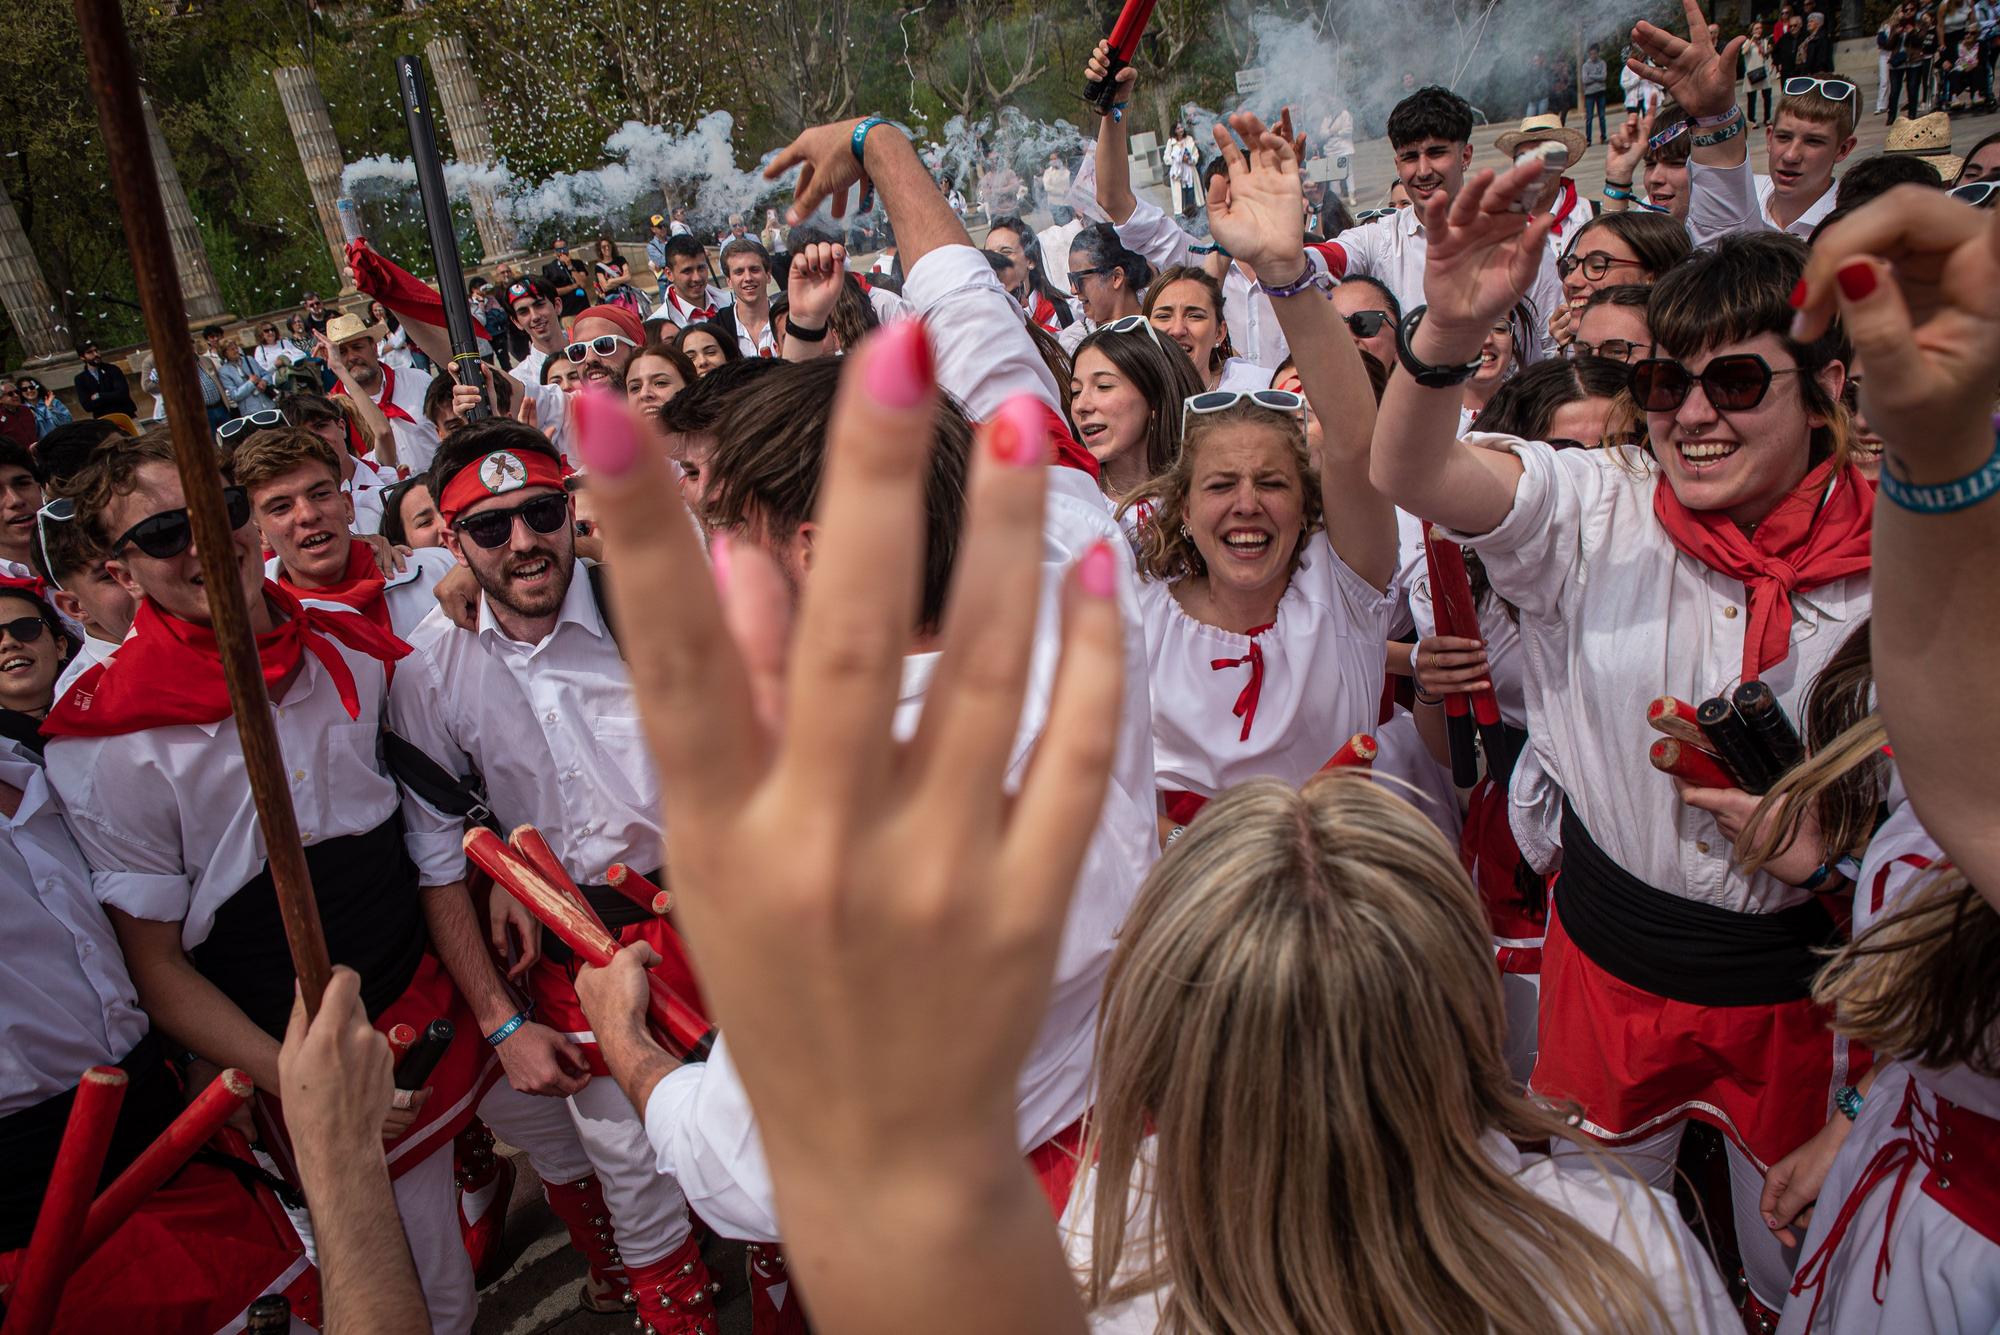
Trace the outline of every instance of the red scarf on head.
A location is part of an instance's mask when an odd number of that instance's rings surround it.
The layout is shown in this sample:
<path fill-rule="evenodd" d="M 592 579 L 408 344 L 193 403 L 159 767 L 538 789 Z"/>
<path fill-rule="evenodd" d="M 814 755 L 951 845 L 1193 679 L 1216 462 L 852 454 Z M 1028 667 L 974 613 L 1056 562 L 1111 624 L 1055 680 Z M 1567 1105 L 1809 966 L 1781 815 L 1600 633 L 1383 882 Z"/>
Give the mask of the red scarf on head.
<path fill-rule="evenodd" d="M 357 539 L 351 539 L 347 563 L 340 581 L 324 587 L 308 588 L 298 585 L 281 574 L 277 583 L 297 598 L 339 603 L 361 614 L 385 631 L 393 631 L 384 595 L 386 580 L 376 563 L 373 547 Z"/>
<path fill-rule="evenodd" d="M 1789 654 L 1791 594 L 1869 571 L 1874 493 L 1852 463 L 1837 472 L 1831 459 L 1811 470 L 1794 491 L 1781 500 L 1749 536 L 1720 512 L 1688 510 L 1663 477 L 1655 489 L 1654 512 L 1678 550 L 1712 569 L 1744 583 L 1749 606 L 1741 680 L 1755 682 L 1763 670 L 1783 661 Z"/>
<path fill-rule="evenodd" d="M 232 713 L 214 630 L 167 614 L 149 600 L 141 600 L 132 633 L 111 660 L 88 669 L 50 711 L 41 729 L 45 736 L 112 736 L 172 725 L 216 723 Z M 326 668 L 350 717 L 359 719 L 360 700 L 353 674 L 331 639 L 389 665 L 410 652 L 410 647 L 366 618 L 348 613 L 302 606 L 292 593 L 268 580 L 262 589 L 281 619 L 276 627 L 256 640 L 266 689 L 274 692 L 299 666 L 308 651 Z"/>

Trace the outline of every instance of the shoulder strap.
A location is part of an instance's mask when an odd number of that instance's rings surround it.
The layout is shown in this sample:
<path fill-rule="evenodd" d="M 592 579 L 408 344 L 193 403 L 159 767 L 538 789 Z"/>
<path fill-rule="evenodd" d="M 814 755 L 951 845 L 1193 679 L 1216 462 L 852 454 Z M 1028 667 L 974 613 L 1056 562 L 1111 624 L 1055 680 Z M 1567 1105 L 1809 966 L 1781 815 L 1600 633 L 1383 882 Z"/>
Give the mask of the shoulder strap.
<path fill-rule="evenodd" d="M 594 563 L 586 566 L 587 575 L 598 612 L 620 653 L 623 658 L 622 642 L 612 611 L 605 573 L 606 567 L 601 563 Z"/>
<path fill-rule="evenodd" d="M 421 748 L 390 730 L 383 729 L 384 757 L 391 773 L 398 782 L 421 800 L 447 815 L 466 819 L 504 836 L 504 832 L 487 802 L 483 784 L 477 775 L 461 777 L 440 764 Z"/>

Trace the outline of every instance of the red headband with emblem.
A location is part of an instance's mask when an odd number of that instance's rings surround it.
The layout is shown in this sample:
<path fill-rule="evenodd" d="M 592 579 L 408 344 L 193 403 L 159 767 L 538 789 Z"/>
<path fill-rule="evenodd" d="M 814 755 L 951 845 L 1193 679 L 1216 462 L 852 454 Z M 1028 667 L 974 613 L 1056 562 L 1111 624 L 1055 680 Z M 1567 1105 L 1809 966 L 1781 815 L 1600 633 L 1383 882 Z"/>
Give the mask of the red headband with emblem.
<path fill-rule="evenodd" d="M 496 450 L 465 466 L 457 472 L 438 498 L 438 509 L 444 522 L 448 527 L 465 508 L 484 499 L 530 487 L 546 487 L 561 490 L 564 484 L 563 472 L 558 459 L 539 451 L 527 450 Z"/>

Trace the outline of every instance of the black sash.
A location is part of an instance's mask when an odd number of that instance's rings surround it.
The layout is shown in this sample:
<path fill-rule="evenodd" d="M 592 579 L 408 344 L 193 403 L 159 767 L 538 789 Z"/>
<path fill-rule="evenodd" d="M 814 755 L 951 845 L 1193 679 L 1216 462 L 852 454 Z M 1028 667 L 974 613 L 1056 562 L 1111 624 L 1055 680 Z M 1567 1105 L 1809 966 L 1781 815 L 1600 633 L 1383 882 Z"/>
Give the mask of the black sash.
<path fill-rule="evenodd" d="M 304 849 L 331 963 L 350 966 L 360 975 L 362 1000 L 371 1019 L 405 992 L 428 945 L 417 873 L 404 848 L 400 817 L 394 816 L 367 833 L 326 840 Z M 209 937 L 189 953 L 197 968 L 267 1033 L 282 1038 L 292 1007 L 295 975 L 268 866 L 218 909 Z"/>
<path fill-rule="evenodd" d="M 579 890 L 603 924 L 614 937 L 625 927 L 651 919 L 654 915 L 645 908 L 608 885 L 579 885 Z M 556 963 L 567 963 L 573 954 L 553 932 L 543 931 L 542 948 L 544 954 Z M 659 880 L 659 870 L 646 873 L 647 878 L 657 884 Z"/>
<path fill-rule="evenodd" d="M 76 1087 L 0 1118 L 0 1253 L 24 1246 L 30 1238 L 77 1092 Z M 181 1110 L 179 1085 L 165 1061 L 161 1045 L 149 1031 L 117 1065 L 129 1075 L 97 1190 L 102 1190 L 159 1136 Z"/>
<path fill-rule="evenodd" d="M 1812 979 L 1824 961 L 1822 951 L 1840 944 L 1839 928 L 1817 898 L 1769 915 L 1738 913 L 1666 893 L 1633 877 L 1598 846 L 1565 798 L 1562 819 L 1562 869 L 1553 895 L 1564 931 L 1591 962 L 1626 983 L 1666 999 L 1706 1006 L 1777 1005 L 1809 997 Z"/>

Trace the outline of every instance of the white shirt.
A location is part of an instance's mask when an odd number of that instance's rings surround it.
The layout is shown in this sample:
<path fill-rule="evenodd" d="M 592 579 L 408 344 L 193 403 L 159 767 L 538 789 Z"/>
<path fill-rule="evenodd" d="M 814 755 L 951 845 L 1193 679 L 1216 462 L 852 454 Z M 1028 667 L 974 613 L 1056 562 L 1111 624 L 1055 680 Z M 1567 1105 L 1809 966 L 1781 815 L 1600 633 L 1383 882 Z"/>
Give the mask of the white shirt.
<path fill-rule="evenodd" d="M 272 344 L 258 343 L 251 351 L 251 356 L 267 377 L 276 372 L 280 365 L 289 363 L 295 355 L 293 350 L 282 342 Z"/>
<path fill-rule="evenodd" d="M 1688 227 L 1696 248 L 1711 247 L 1728 233 L 1780 230 L 1770 209 L 1774 186 L 1770 176 L 1753 172 L 1747 159 L 1731 168 L 1708 167 L 1698 162 L 1690 162 Z M 1808 240 L 1816 226 L 1835 206 L 1838 186 L 1831 182 L 1823 194 L 1783 231 Z"/>
<path fill-rule="evenodd" d="M 1152 727 L 1157 787 L 1211 797 L 1245 780 L 1270 775 L 1297 787 L 1314 774 L 1356 733 L 1371 731 L 1379 715 L 1384 673 L 1384 644 L 1401 595 L 1399 584 L 1379 593 L 1338 558 L 1322 530 L 1308 538 L 1303 559 L 1280 600 L 1274 622 L 1253 641 L 1262 661 L 1261 685 L 1247 737 L 1243 736 L 1244 718 L 1233 712 L 1254 673 L 1249 661 L 1217 668 L 1216 661 L 1248 659 L 1253 638 L 1201 622 L 1182 609 L 1165 581 L 1145 580 L 1139 589 L 1148 660 L 1152 666 Z"/>
<path fill-rule="evenodd" d="M 1668 1319 L 1663 1331 L 1679 1335 L 1735 1335 L 1742 1323 L 1715 1269 L 1685 1224 L 1670 1193 L 1653 1191 L 1623 1174 L 1599 1172 L 1588 1160 L 1523 1154 L 1497 1131 L 1481 1136 L 1481 1146 L 1497 1166 L 1514 1177 L 1518 1184 L 1621 1251 L 1651 1283 Z M 1151 1239 L 1146 1210 L 1154 1142 L 1149 1137 L 1135 1161 L 1121 1277 L 1136 1278 L 1151 1262 Z M 1072 1270 L 1087 1275 L 1092 1261 L 1092 1227 L 1098 1185 L 1096 1165 L 1085 1168 L 1060 1223 Z M 1091 1329 L 1099 1335 L 1152 1335 L 1162 1327 L 1161 1295 L 1155 1290 L 1088 1313 Z"/>
<path fill-rule="evenodd" d="M 739 305 L 733 308 L 734 322 L 740 351 L 745 359 L 753 359 L 777 356 L 773 322 L 769 319 L 768 308 L 766 321 L 761 330 L 753 334 Z"/>
<path fill-rule="evenodd" d="M 106 641 L 87 633 L 82 636 L 79 650 L 59 676 L 55 684 L 53 699 L 61 699 L 84 673 L 91 667 L 110 660 L 118 648 L 118 644 Z"/>
<path fill-rule="evenodd" d="M 14 816 L 0 819 L 0 915 L 6 923 L 8 948 L 0 953 L 0 1115 L 20 1111 L 74 1087 L 87 1068 L 124 1058 L 148 1030 L 112 926 L 90 891 L 90 870 L 65 825 L 62 810 L 38 763 L 10 743 L 0 746 L 0 780 L 22 791 Z"/>
<path fill-rule="evenodd" d="M 424 415 L 422 406 L 433 375 L 411 367 L 391 368 L 384 366 L 384 387 L 375 397 L 375 402 L 381 407 L 393 384 L 393 402 L 410 416 L 408 422 L 391 416 L 389 422 L 395 437 L 399 464 L 415 473 L 427 470 L 441 442 L 436 429 Z"/>
<path fill-rule="evenodd" d="M 915 318 L 915 308 L 907 299 L 885 287 L 871 286 L 865 290 L 878 323 L 886 324 L 899 320 Z"/>
<path fill-rule="evenodd" d="M 352 478 L 342 484 L 342 489 L 348 493 L 354 507 L 352 531 L 358 534 L 378 534 L 382 527 L 384 511 L 382 490 L 396 481 L 393 475 L 384 473 L 368 460 L 357 457 L 353 460 L 354 472 Z"/>
<path fill-rule="evenodd" d="M 1073 239 L 1085 224 L 1081 217 L 1074 215 L 1068 223 L 1054 224 L 1038 232 L 1036 237 L 1041 253 L 1044 270 L 1053 285 L 1062 290 L 1067 290 L 1067 277 L 1070 249 Z"/>
<path fill-rule="evenodd" d="M 669 322 L 677 328 L 683 328 L 707 316 L 698 317 L 674 287 L 669 283 L 666 297 L 656 305 L 646 318 L 648 323 Z M 705 303 L 711 313 L 729 308 L 732 303 L 732 295 L 727 289 L 705 286 Z"/>
<path fill-rule="evenodd" d="M 233 717 L 211 724 L 179 724 L 108 737 L 54 737 L 47 746 L 47 772 L 92 871 L 92 891 L 98 901 L 148 921 L 181 922 L 183 946 L 190 951 L 207 939 L 218 909 L 265 868 L 266 854 Z M 324 665 L 309 651 L 291 688 L 272 711 L 303 845 L 373 831 L 396 811 L 402 794 L 377 760 L 384 691 L 383 665 L 328 638 L 354 675 L 360 702 L 359 718 L 350 718 Z M 412 803 L 405 806 L 406 840 L 414 858 L 424 838 L 458 840 L 457 822 L 447 829 Z"/>
<path fill-rule="evenodd" d="M 1731 842 L 1708 813 L 1677 801 L 1669 778 L 1650 767 L 1647 705 L 1664 694 L 1697 704 L 1733 687 L 1740 679 L 1749 614 L 1744 585 L 1679 552 L 1653 512 L 1653 488 L 1663 484 L 1657 469 L 1631 451 L 1568 449 L 1475 433 L 1467 443 L 1513 450 L 1525 467 L 1508 516 L 1488 534 L 1452 536 L 1479 551 L 1495 591 L 1517 607 L 1525 661 L 1528 726 L 1540 757 L 1598 843 L 1619 865 L 1652 887 L 1732 911 L 1767 913 L 1801 902 L 1811 894 L 1763 873 L 1747 879 L 1731 860 Z M 1812 680 L 1870 609 L 1867 576 L 1851 576 L 1794 596 L 1790 653 L 1761 676 L 1795 720 Z"/>
<path fill-rule="evenodd" d="M 622 861 L 649 873 L 663 863 L 660 788 L 622 657 L 596 605 L 586 567 L 577 563 L 553 632 L 535 645 L 514 640 L 501 629 L 482 597 L 477 631 L 461 630 L 436 609 L 407 636 L 414 652 L 397 665 L 398 686 L 390 711 L 392 728 L 455 774 L 476 770 L 483 777 L 491 806 L 507 828 L 528 822 L 543 831 L 577 884 L 601 884 L 609 864 Z M 455 830 L 417 859 L 425 884 L 447 883 L 463 875 L 464 859 Z"/>
<path fill-rule="evenodd" d="M 1232 345 L 1257 364 L 1274 367 L 1284 362 L 1290 350 L 1269 298 L 1232 261 L 1222 279 L 1224 302 L 1223 316 L 1229 328 Z M 1156 204 L 1140 199 L 1125 223 L 1115 225 L 1122 242 L 1161 270 L 1182 265 L 1198 265 L 1200 258 L 1191 251 L 1195 239 Z"/>
<path fill-rule="evenodd" d="M 1389 288 L 1405 313 L 1425 303 L 1424 274 L 1427 256 L 1427 238 L 1415 209 L 1406 205 L 1392 214 L 1342 232 L 1330 242 L 1307 244 L 1307 257 L 1317 270 L 1339 278 L 1354 275 L 1371 276 Z M 1542 263 L 1527 299 L 1536 312 L 1536 330 L 1545 335 L 1549 319 L 1564 299 L 1553 250 L 1545 247 Z"/>
<path fill-rule="evenodd" d="M 530 352 L 508 370 L 527 398 L 537 406 L 537 427 L 561 450 L 563 446 L 567 414 L 565 397 L 559 389 L 542 383 L 541 371 L 551 355 L 531 347 Z"/>
<path fill-rule="evenodd" d="M 1217 385 L 1218 390 L 1248 390 L 1267 389 L 1271 387 L 1275 372 L 1269 367 L 1257 364 L 1244 357 L 1232 357 L 1224 361 Z"/>
<path fill-rule="evenodd" d="M 432 592 L 439 579 L 457 565 L 456 559 L 445 548 L 417 548 L 405 555 L 405 569 L 385 577 L 383 595 L 393 632 L 407 641 L 411 631 L 439 606 Z M 333 610 L 352 611 L 345 604 L 315 598 L 310 590 L 299 588 L 295 592 L 302 602 Z M 275 555 L 266 561 L 266 576 L 276 581 L 282 570 L 282 562 Z"/>

